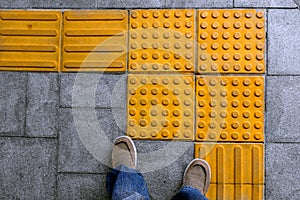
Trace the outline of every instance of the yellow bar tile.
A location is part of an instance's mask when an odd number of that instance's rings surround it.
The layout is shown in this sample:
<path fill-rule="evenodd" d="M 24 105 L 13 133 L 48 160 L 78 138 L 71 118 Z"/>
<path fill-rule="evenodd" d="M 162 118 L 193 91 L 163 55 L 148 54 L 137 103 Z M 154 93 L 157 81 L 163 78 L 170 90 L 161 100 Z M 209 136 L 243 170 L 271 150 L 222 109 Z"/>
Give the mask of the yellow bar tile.
<path fill-rule="evenodd" d="M 196 138 L 197 141 L 217 141 L 260 142 L 264 141 L 264 76 L 198 76 L 196 82 L 197 121 Z"/>
<path fill-rule="evenodd" d="M 198 34 L 198 64 L 197 73 L 265 73 L 265 28 L 264 12 L 260 10 L 198 10 L 198 19 L 197 28 L 199 29 Z"/>
<path fill-rule="evenodd" d="M 60 40 L 61 18 L 61 13 L 57 11 L 0 11 L 0 36 L 1 34 L 0 43 L 1 43 L 0 50 L 0 70 L 19 71 L 40 71 L 57 72 L 60 61 Z"/>
<path fill-rule="evenodd" d="M 66 72 L 89 71 L 125 72 L 126 68 L 127 37 L 128 21 L 128 12 L 119 10 L 100 10 L 96 11 L 66 11 L 64 15 L 63 47 L 63 58 L 62 71 Z"/>
<path fill-rule="evenodd" d="M 129 69 L 130 72 L 164 72 L 162 71 L 171 72 L 175 72 L 173 71 L 194 73 L 194 62 L 195 58 L 194 37 L 194 25 L 195 21 L 194 10 L 186 10 L 182 9 L 180 10 L 133 10 L 130 14 L 130 24 Z"/>
<path fill-rule="evenodd" d="M 179 75 L 170 76 L 155 75 L 157 76 L 149 75 L 128 75 L 128 110 L 127 133 L 129 136 L 135 139 L 158 139 L 169 140 L 173 139 L 190 140 L 194 140 L 194 80 L 192 75 L 181 76 Z"/>
<path fill-rule="evenodd" d="M 243 143 L 237 144 L 239 143 L 195 143 L 195 157 L 204 159 L 210 164 L 211 168 L 211 183 L 216 184 L 226 183 L 227 184 L 264 184 L 264 145 L 251 143 L 247 144 Z"/>
<path fill-rule="evenodd" d="M 207 193 L 206 196 L 209 200 L 217 200 L 224 199 L 222 200 L 239 199 L 247 200 L 245 199 L 258 200 L 263 200 L 264 194 L 264 185 L 257 185 L 237 184 L 211 184 Z"/>

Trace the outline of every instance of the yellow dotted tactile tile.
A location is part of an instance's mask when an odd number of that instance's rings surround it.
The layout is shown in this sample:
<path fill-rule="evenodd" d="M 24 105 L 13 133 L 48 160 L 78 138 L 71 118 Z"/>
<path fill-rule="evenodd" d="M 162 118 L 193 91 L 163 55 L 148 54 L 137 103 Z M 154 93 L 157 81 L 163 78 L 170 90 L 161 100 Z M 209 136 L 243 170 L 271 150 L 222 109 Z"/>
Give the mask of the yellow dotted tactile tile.
<path fill-rule="evenodd" d="M 64 14 L 63 47 L 63 58 L 62 71 L 112 71 L 121 72 L 126 70 L 126 53 L 128 21 L 128 12 L 119 10 L 100 10 L 98 11 L 66 11 Z"/>
<path fill-rule="evenodd" d="M 129 72 L 170 71 L 187 72 L 194 73 L 194 57 L 195 53 L 194 42 L 194 23 L 195 21 L 194 10 L 134 10 L 130 12 L 130 29 L 129 60 Z"/>
<path fill-rule="evenodd" d="M 149 75 L 128 75 L 128 110 L 127 133 L 129 136 L 135 139 L 164 139 L 168 140 L 173 139 L 190 140 L 194 140 L 194 81 L 192 75 L 180 76 L 181 75 L 167 76 L 157 75 L 153 76 Z"/>
<path fill-rule="evenodd" d="M 0 11 L 0 36 L 1 34 L 0 43 L 0 70 L 21 71 L 58 71 L 58 68 L 60 60 L 60 38 L 61 16 L 61 12 L 51 11 Z"/>
<path fill-rule="evenodd" d="M 199 10 L 198 13 L 198 49 L 198 64 L 197 73 L 265 73 L 265 60 L 264 52 L 265 46 L 264 13 L 263 11 L 249 10 Z"/>
<path fill-rule="evenodd" d="M 207 194 L 208 199 L 231 199 L 234 197 L 242 197 L 236 199 L 263 199 L 264 169 L 264 149 L 263 144 L 247 144 L 205 143 L 195 143 L 195 157 L 204 159 L 208 162 L 211 168 L 211 184 Z"/>
<path fill-rule="evenodd" d="M 203 77 L 198 76 L 196 82 L 197 119 L 196 140 L 199 141 L 223 141 L 256 142 L 264 142 L 264 137 L 263 131 L 264 125 L 264 80 L 263 76 L 201 76 Z"/>

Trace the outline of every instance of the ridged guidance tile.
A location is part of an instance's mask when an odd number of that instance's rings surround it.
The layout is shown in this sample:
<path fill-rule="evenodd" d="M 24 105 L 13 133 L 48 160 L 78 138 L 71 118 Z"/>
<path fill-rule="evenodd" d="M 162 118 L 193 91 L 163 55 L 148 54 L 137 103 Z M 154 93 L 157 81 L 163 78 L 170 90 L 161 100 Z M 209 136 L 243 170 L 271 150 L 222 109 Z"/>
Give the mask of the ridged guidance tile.
<path fill-rule="evenodd" d="M 61 18 L 61 12 L 55 11 L 17 11 L 0 11 L 0 36 L 1 34 L 0 43 L 1 43 L 0 50 L 0 70 L 17 71 L 42 71 L 53 72 L 58 71 L 58 67 L 60 63 L 60 40 Z"/>
<path fill-rule="evenodd" d="M 118 72 L 122 72 L 126 70 L 127 33 L 128 25 L 127 26 L 128 18 L 128 12 L 119 10 L 99 10 L 95 11 L 66 11 L 64 14 L 63 48 L 63 58 L 62 71 L 66 72 L 75 71 L 99 71 Z"/>
<path fill-rule="evenodd" d="M 206 196 L 209 200 L 213 200 L 226 199 L 224 200 L 231 199 L 243 199 L 263 200 L 264 198 L 264 186 L 263 184 L 257 185 L 237 184 L 210 184 L 210 186 Z"/>
<path fill-rule="evenodd" d="M 195 143 L 195 158 L 201 158 L 207 161 L 211 167 L 211 184 L 250 184 L 255 185 L 264 184 L 264 145 L 260 144 L 230 143 Z"/>

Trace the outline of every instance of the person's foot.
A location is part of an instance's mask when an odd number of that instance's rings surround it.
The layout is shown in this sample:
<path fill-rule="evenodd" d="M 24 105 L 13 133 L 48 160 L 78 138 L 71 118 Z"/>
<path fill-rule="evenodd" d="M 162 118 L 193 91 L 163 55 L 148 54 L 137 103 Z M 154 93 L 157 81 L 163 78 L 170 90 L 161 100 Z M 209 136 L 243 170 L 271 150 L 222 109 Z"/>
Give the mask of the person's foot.
<path fill-rule="evenodd" d="M 133 142 L 129 137 L 125 136 L 121 136 L 115 139 L 112 151 L 112 167 L 115 168 L 120 165 L 124 165 L 130 168 L 136 168 L 137 156 L 136 148 Z"/>
<path fill-rule="evenodd" d="M 184 173 L 183 180 L 183 186 L 190 186 L 199 190 L 202 194 L 206 194 L 207 191 L 210 183 L 211 176 L 211 172 L 209 164 L 204 160 L 202 159 L 197 158 L 193 160 L 192 160 L 187 167 Z"/>

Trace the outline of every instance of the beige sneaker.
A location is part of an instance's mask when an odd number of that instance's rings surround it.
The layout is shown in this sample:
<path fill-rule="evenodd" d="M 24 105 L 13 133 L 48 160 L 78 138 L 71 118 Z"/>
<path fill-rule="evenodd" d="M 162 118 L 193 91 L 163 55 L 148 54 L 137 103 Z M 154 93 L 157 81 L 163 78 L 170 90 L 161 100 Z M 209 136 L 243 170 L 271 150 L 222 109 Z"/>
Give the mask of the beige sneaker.
<path fill-rule="evenodd" d="M 136 168 L 137 158 L 137 153 L 136 148 L 133 142 L 129 137 L 125 136 L 121 136 L 115 139 L 112 151 L 112 167 L 115 168 L 120 165 L 122 164 L 125 165 L 130 168 Z"/>
<path fill-rule="evenodd" d="M 202 159 L 197 158 L 193 160 L 192 160 L 187 167 L 184 173 L 183 180 L 183 186 L 189 186 L 193 187 L 197 189 L 203 194 L 205 195 L 208 190 L 210 182 L 211 176 L 211 172 L 209 164 L 204 160 Z"/>

